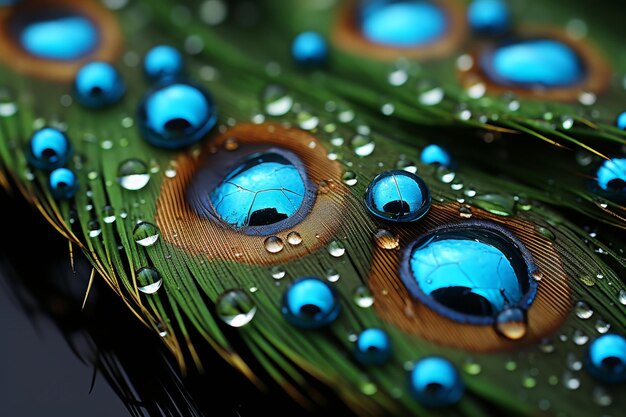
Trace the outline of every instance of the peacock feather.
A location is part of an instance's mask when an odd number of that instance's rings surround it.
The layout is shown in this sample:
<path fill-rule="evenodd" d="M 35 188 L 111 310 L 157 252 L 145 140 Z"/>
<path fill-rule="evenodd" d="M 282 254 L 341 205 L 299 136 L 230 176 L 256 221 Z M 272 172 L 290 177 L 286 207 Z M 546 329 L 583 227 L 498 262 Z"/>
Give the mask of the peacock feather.
<path fill-rule="evenodd" d="M 20 0 L 0 2 L 0 184 L 21 194 L 69 243 L 70 256 L 82 251 L 94 268 L 89 281 L 104 280 L 138 320 L 157 333 L 182 370 L 207 368 L 206 345 L 260 387 L 273 380 L 305 407 L 325 407 L 327 387 L 358 415 L 479 416 L 497 415 L 616 416 L 626 405 L 620 393 L 626 378 L 626 298 L 624 244 L 626 185 L 626 92 L 623 17 L 610 6 L 575 0 L 568 2 L 413 0 L 174 1 L 170 0 Z"/>

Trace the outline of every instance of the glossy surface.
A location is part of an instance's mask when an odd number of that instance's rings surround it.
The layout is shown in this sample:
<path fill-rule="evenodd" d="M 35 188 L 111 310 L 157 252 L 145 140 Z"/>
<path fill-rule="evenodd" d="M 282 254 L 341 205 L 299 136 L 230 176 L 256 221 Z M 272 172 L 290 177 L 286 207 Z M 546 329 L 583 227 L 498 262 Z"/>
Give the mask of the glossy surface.
<path fill-rule="evenodd" d="M 447 29 L 447 20 L 444 12 L 441 7 L 427 1 L 411 0 L 401 1 L 379 0 L 363 1 L 360 9 L 361 29 L 364 37 L 374 43 L 398 47 L 414 47 L 430 43 L 443 36 Z"/>
<path fill-rule="evenodd" d="M 600 188 L 606 191 L 611 191 L 626 192 L 626 158 L 616 158 L 611 160 L 605 160 L 596 173 L 597 183 Z"/>
<path fill-rule="evenodd" d="M 441 357 L 433 356 L 420 359 L 415 365 L 410 375 L 410 388 L 411 392 L 418 402 L 426 407 L 433 408 L 444 407 L 454 404 L 459 401 L 464 392 L 464 384 L 457 370 L 451 362 Z"/>
<path fill-rule="evenodd" d="M 303 277 L 293 282 L 285 292 L 282 301 L 281 312 L 288 322 L 297 327 L 305 329 L 311 329 L 323 327 L 328 325 L 336 319 L 340 313 L 341 307 L 338 296 L 335 290 L 326 282 L 314 277 Z"/>
<path fill-rule="evenodd" d="M 406 171 L 395 170 L 384 172 L 375 177 L 367 188 L 365 195 L 365 204 L 369 211 L 375 216 L 385 220 L 396 222 L 409 222 L 417 220 L 426 214 L 430 208 L 431 200 L 430 193 L 425 183 L 420 177 Z"/>
<path fill-rule="evenodd" d="M 588 372 L 596 379 L 607 384 L 617 384 L 626 383 L 626 339 L 622 335 L 610 333 L 600 336 L 593 341 L 589 346 L 586 365 Z"/>
<path fill-rule="evenodd" d="M 328 53 L 328 48 L 327 43 L 323 36 L 316 32 L 309 31 L 298 34 L 293 41 L 291 49 L 292 57 L 298 64 L 308 66 L 315 66 L 323 64 L 326 60 Z"/>
<path fill-rule="evenodd" d="M 420 159 L 422 163 L 429 164 L 438 164 L 446 167 L 450 167 L 452 163 L 451 157 L 447 151 L 442 147 L 436 144 L 430 144 L 423 149 L 420 155 Z"/>
<path fill-rule="evenodd" d="M 53 128 L 43 128 L 33 133 L 30 141 L 27 155 L 31 164 L 39 169 L 50 170 L 63 166 L 67 161 L 71 154 L 71 145 L 66 135 L 57 129 Z"/>
<path fill-rule="evenodd" d="M 66 168 L 58 168 L 50 173 L 49 180 L 50 191 L 55 198 L 60 199 L 68 199 L 74 196 L 78 188 L 78 181 L 74 172 Z"/>
<path fill-rule="evenodd" d="M 126 85 L 120 73 L 114 66 L 109 63 L 100 61 L 94 61 L 83 66 L 76 75 L 74 83 L 75 95 L 78 102 L 85 107 L 94 108 L 102 108 L 119 102 L 123 96 L 126 90 Z"/>
<path fill-rule="evenodd" d="M 376 328 L 369 328 L 360 333 L 357 340 L 355 350 L 355 356 L 358 361 L 364 364 L 381 365 L 387 362 L 391 356 L 391 342 L 389 336 L 384 330 Z"/>
<path fill-rule="evenodd" d="M 306 191 L 304 179 L 298 169 L 285 157 L 277 153 L 262 153 L 252 155 L 225 177 L 222 183 L 217 186 L 210 196 L 211 203 L 216 214 L 225 222 L 237 228 L 251 226 L 261 226 L 273 224 L 287 219 L 296 213 L 304 201 Z"/>
<path fill-rule="evenodd" d="M 175 81 L 163 83 L 147 93 L 144 97 L 138 109 L 138 124 L 143 137 L 154 146 L 171 149 L 181 148 L 197 142 L 206 136 L 216 123 L 217 117 L 217 111 L 212 98 L 201 87 L 186 83 Z"/>
<path fill-rule="evenodd" d="M 468 20 L 473 30 L 480 33 L 489 34 L 501 34 L 508 30 L 510 25 L 510 13 L 507 4 L 501 0 L 474 0 L 468 8 Z"/>
<path fill-rule="evenodd" d="M 144 72 L 149 80 L 155 81 L 170 77 L 175 77 L 181 75 L 184 69 L 184 63 L 182 55 L 177 49 L 167 45 L 158 45 L 147 52 L 145 56 L 143 64 L 144 68 Z"/>

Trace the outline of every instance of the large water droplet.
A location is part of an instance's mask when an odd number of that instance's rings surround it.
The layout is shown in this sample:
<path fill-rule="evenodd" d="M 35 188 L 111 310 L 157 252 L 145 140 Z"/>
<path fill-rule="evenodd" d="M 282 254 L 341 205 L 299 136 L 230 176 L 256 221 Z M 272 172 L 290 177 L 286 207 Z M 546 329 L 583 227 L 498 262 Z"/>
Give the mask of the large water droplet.
<path fill-rule="evenodd" d="M 319 328 L 328 325 L 336 319 L 340 313 L 341 307 L 337 293 L 329 284 L 314 277 L 303 277 L 293 282 L 284 294 L 282 300 L 281 312 L 288 322 L 297 327 L 304 328 Z"/>
<path fill-rule="evenodd" d="M 275 236 L 270 236 L 265 239 L 264 244 L 266 250 L 271 253 L 277 253 L 283 250 L 284 246 L 284 242 L 279 237 Z"/>
<path fill-rule="evenodd" d="M 176 77 L 182 74 L 184 67 L 184 63 L 182 55 L 177 49 L 167 45 L 158 45 L 149 50 L 145 56 L 143 64 L 144 72 L 147 78 L 152 81 L 156 81 L 170 77 Z"/>
<path fill-rule="evenodd" d="M 299 245 L 301 244 L 303 239 L 299 233 L 295 231 L 291 231 L 287 236 L 287 241 L 290 245 L 295 246 Z"/>
<path fill-rule="evenodd" d="M 158 271 L 151 267 L 143 267 L 136 272 L 137 286 L 139 291 L 146 294 L 153 294 L 157 292 L 161 287 L 163 282 L 161 277 Z"/>
<path fill-rule="evenodd" d="M 394 170 L 384 172 L 375 177 L 367 188 L 365 196 L 365 204 L 369 211 L 378 218 L 395 222 L 409 222 L 417 220 L 425 215 L 430 208 L 431 200 L 430 193 L 424 181 L 416 175 L 405 171 Z"/>
<path fill-rule="evenodd" d="M 417 361 L 410 375 L 410 390 L 414 397 L 423 405 L 427 407 L 443 407 L 451 405 L 459 401 L 463 395 L 465 388 L 462 379 L 457 370 L 451 362 L 441 357 L 435 356 L 428 356 Z"/>
<path fill-rule="evenodd" d="M 389 250 L 391 249 L 395 249 L 399 247 L 399 237 L 397 234 L 386 229 L 377 229 L 374 234 L 374 240 L 378 247 Z"/>
<path fill-rule="evenodd" d="M 578 318 L 583 319 L 585 320 L 590 318 L 593 314 L 593 310 L 589 307 L 587 303 L 583 301 L 577 301 L 574 308 L 575 312 L 578 317 Z"/>
<path fill-rule="evenodd" d="M 145 187 L 148 183 L 150 179 L 150 176 L 147 165 L 142 161 L 138 159 L 128 159 L 121 163 L 118 168 L 118 182 L 125 190 L 139 190 Z"/>
<path fill-rule="evenodd" d="M 475 205 L 494 214 L 501 216 L 509 216 L 513 213 L 515 201 L 510 197 L 499 194 L 481 194 L 474 197 L 473 201 Z"/>
<path fill-rule="evenodd" d="M 618 384 L 626 382 L 626 339 L 621 335 L 610 333 L 598 337 L 590 344 L 585 365 L 590 374 L 599 381 L 608 384 Z"/>
<path fill-rule="evenodd" d="M 247 292 L 241 289 L 233 289 L 225 291 L 221 294 L 216 301 L 216 311 L 219 318 L 230 326 L 238 328 L 247 324 L 252 320 L 256 313 L 257 309 L 256 305 Z"/>
<path fill-rule="evenodd" d="M 154 245 L 158 241 L 160 234 L 159 228 L 153 224 L 149 222 L 141 221 L 135 225 L 133 232 L 133 237 L 136 243 L 144 247 L 148 247 Z"/>
<path fill-rule="evenodd" d="M 95 61 L 86 64 L 80 68 L 75 77 L 74 82 L 74 87 L 76 99 L 81 105 L 90 108 L 100 108 L 112 105 L 120 101 L 126 90 L 126 85 L 120 73 L 114 66 L 109 63 L 100 61 Z"/>
<path fill-rule="evenodd" d="M 66 134 L 57 129 L 47 127 L 34 132 L 30 140 L 27 153 L 28 160 L 33 166 L 39 169 L 50 170 L 60 167 L 66 164 L 72 153 L 72 146 Z"/>

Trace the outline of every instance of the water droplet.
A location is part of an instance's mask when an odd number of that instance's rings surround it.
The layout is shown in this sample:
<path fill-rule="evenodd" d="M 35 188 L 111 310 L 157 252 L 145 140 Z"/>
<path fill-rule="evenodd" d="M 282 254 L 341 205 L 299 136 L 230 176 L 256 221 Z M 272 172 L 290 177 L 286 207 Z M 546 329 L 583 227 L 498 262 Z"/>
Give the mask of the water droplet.
<path fill-rule="evenodd" d="M 622 335 L 611 333 L 598 336 L 589 346 L 585 363 L 586 368 L 590 375 L 599 381 L 606 384 L 618 384 L 626 382 L 626 339 Z"/>
<path fill-rule="evenodd" d="M 354 354 L 358 361 L 364 364 L 373 365 L 381 365 L 387 362 L 391 356 L 391 342 L 389 337 L 385 331 L 377 328 L 368 328 L 359 334 L 356 343 Z"/>
<path fill-rule="evenodd" d="M 116 218 L 115 212 L 113 208 L 109 205 L 106 205 L 103 209 L 103 220 L 106 224 L 110 224 L 114 222 L 115 222 Z"/>
<path fill-rule="evenodd" d="M 397 234 L 390 231 L 386 229 L 377 229 L 374 234 L 374 240 L 378 247 L 389 250 L 391 249 L 395 249 L 399 247 L 399 237 Z"/>
<path fill-rule="evenodd" d="M 327 249 L 328 252 L 331 256 L 335 257 L 339 257 L 343 256 L 346 251 L 344 244 L 341 241 L 337 240 L 333 240 L 328 244 Z"/>
<path fill-rule="evenodd" d="M 152 246 L 156 243 L 159 238 L 160 234 L 159 229 L 153 224 L 145 221 L 141 221 L 135 225 L 133 232 L 133 238 L 135 242 L 141 246 L 146 247 Z"/>
<path fill-rule="evenodd" d="M 350 142 L 351 147 L 355 154 L 361 157 L 368 156 L 372 154 L 375 148 L 375 144 L 373 140 L 368 136 L 363 135 L 359 134 L 355 134 L 352 138 Z"/>
<path fill-rule="evenodd" d="M 275 236 L 270 236 L 265 239 L 264 244 L 265 247 L 268 252 L 273 253 L 277 253 L 283 250 L 284 246 L 284 242 L 279 237 Z"/>
<path fill-rule="evenodd" d="M 50 170 L 61 167 L 67 163 L 72 154 L 72 146 L 66 134 L 57 129 L 47 127 L 34 132 L 30 140 L 27 152 L 27 156 L 30 163 L 36 168 L 46 170 Z"/>
<path fill-rule="evenodd" d="M 435 164 L 446 167 L 450 167 L 452 164 L 452 160 L 447 150 L 440 146 L 435 144 L 431 144 L 422 149 L 420 156 L 420 160 L 425 164 Z"/>
<path fill-rule="evenodd" d="M 160 83 L 144 95 L 138 109 L 137 123 L 142 136 L 151 144 L 157 147 L 169 149 L 178 149 L 200 141 L 213 127 L 217 120 L 217 111 L 212 98 L 202 87 L 193 84 L 170 80 Z"/>
<path fill-rule="evenodd" d="M 287 236 L 287 242 L 291 245 L 296 246 L 301 244 L 303 239 L 299 233 L 295 231 L 291 231 Z"/>
<path fill-rule="evenodd" d="M 326 272 L 326 279 L 330 282 L 336 282 L 340 279 L 340 275 L 335 269 L 331 268 L 329 268 Z"/>
<path fill-rule="evenodd" d="M 167 45 L 159 45 L 152 48 L 146 53 L 143 64 L 144 73 L 149 80 L 154 81 L 162 80 L 166 78 L 174 78 L 180 76 L 184 69 L 184 63 L 182 55 L 177 49 Z"/>
<path fill-rule="evenodd" d="M 349 186 L 353 186 L 356 185 L 357 181 L 357 174 L 352 171 L 347 171 L 342 175 L 342 180 L 345 184 Z"/>
<path fill-rule="evenodd" d="M 541 226 L 535 226 L 535 229 L 538 234 L 544 237 L 549 240 L 553 241 L 556 237 L 554 233 L 549 229 L 545 227 Z"/>
<path fill-rule="evenodd" d="M 282 86 L 274 84 L 267 85 L 262 93 L 262 101 L 266 113 L 271 116 L 282 116 L 288 113 L 291 109 L 294 102 L 293 98 L 289 95 L 287 90 Z"/>
<path fill-rule="evenodd" d="M 145 187 L 148 183 L 150 179 L 150 176 L 147 165 L 142 161 L 138 159 L 128 159 L 121 163 L 118 168 L 118 182 L 125 190 L 139 190 Z"/>
<path fill-rule="evenodd" d="M 510 216 L 514 211 L 514 201 L 512 198 L 498 194 L 482 194 L 475 197 L 473 201 L 475 205 L 483 209 L 488 211 L 493 214 L 501 216 Z"/>
<path fill-rule="evenodd" d="M 602 319 L 598 319 L 595 324 L 595 327 L 597 331 L 601 334 L 604 334 L 608 332 L 611 327 L 611 325 L 603 320 Z"/>
<path fill-rule="evenodd" d="M 526 312 L 520 308 L 513 307 L 515 308 L 506 308 L 498 313 L 495 319 L 494 325 L 497 333 L 511 340 L 518 340 L 524 337 L 527 332 Z"/>
<path fill-rule="evenodd" d="M 464 204 L 459 209 L 459 213 L 460 217 L 467 219 L 471 218 L 472 216 L 471 206 Z"/>
<path fill-rule="evenodd" d="M 50 191 L 55 199 L 69 199 L 74 196 L 79 187 L 79 182 L 74 172 L 66 168 L 58 168 L 50 173 L 49 180 Z"/>
<path fill-rule="evenodd" d="M 626 305 L 626 290 L 623 290 L 623 289 L 619 291 L 618 296 L 618 300 L 622 305 Z"/>
<path fill-rule="evenodd" d="M 271 275 L 275 280 L 279 280 L 285 277 L 286 273 L 283 267 L 276 265 L 277 266 L 273 266 L 270 270 Z"/>
<path fill-rule="evenodd" d="M 376 176 L 369 185 L 365 194 L 365 204 L 369 211 L 378 218 L 394 222 L 409 222 L 418 220 L 426 214 L 430 208 L 431 202 L 430 193 L 426 184 L 420 177 L 405 171 L 394 170 L 384 172 Z"/>
<path fill-rule="evenodd" d="M 505 33 L 510 27 L 510 13 L 508 5 L 504 1 L 498 0 L 475 0 L 470 3 L 468 10 L 468 21 L 473 31 L 485 35 L 497 35 Z"/>
<path fill-rule="evenodd" d="M 94 238 L 99 236 L 102 232 L 101 226 L 100 225 L 98 221 L 94 220 L 90 220 L 88 223 L 88 234 L 90 238 Z"/>
<path fill-rule="evenodd" d="M 581 300 L 576 302 L 574 310 L 578 318 L 585 320 L 590 318 L 593 314 L 593 310 L 589 307 L 587 303 Z"/>
<path fill-rule="evenodd" d="M 318 328 L 326 326 L 333 322 L 338 316 L 341 310 L 341 305 L 337 293 L 329 284 L 314 277 L 303 277 L 294 281 L 285 292 L 282 299 L 281 307 L 281 311 L 283 315 L 290 324 L 300 328 Z"/>
<path fill-rule="evenodd" d="M 573 334 L 572 338 L 575 344 L 581 346 L 587 343 L 589 339 L 589 335 L 588 337 L 582 330 L 578 329 L 576 329 Z"/>
<path fill-rule="evenodd" d="M 468 374 L 474 376 L 478 375 L 481 373 L 482 369 L 481 365 L 470 358 L 468 358 L 464 361 L 463 366 L 463 370 Z"/>
<path fill-rule="evenodd" d="M 89 108 L 100 108 L 112 105 L 120 101 L 126 90 L 126 86 L 119 71 L 110 63 L 99 61 L 95 61 L 86 64 L 77 72 L 74 82 L 74 87 L 76 100 L 82 105 Z"/>
<path fill-rule="evenodd" d="M 516 370 L 517 368 L 518 367 L 516 362 L 510 360 L 505 363 L 505 368 L 506 370 L 511 372 Z"/>
<path fill-rule="evenodd" d="M 321 66 L 325 63 L 328 53 L 328 46 L 326 40 L 320 33 L 311 31 L 305 31 L 297 35 L 293 40 L 291 47 L 291 55 L 295 62 L 302 66 L 309 67 Z"/>
<path fill-rule="evenodd" d="M 397 65 L 390 70 L 387 79 L 390 84 L 394 86 L 399 86 L 404 85 L 407 81 L 409 77 L 408 72 L 403 68 Z"/>
<path fill-rule="evenodd" d="M 437 166 L 435 174 L 437 179 L 442 182 L 446 184 L 448 184 L 452 182 L 456 176 L 456 173 L 447 167 L 445 166 Z"/>
<path fill-rule="evenodd" d="M 355 304 L 359 307 L 363 308 L 367 308 L 371 307 L 374 303 L 374 297 L 370 290 L 367 286 L 357 286 L 353 292 L 353 300 Z"/>
<path fill-rule="evenodd" d="M 593 388 L 592 395 L 593 399 L 596 404 L 602 407 L 607 407 L 609 406 L 614 402 L 611 396 L 604 387 L 598 386 Z"/>
<path fill-rule="evenodd" d="M 375 384 L 369 380 L 365 380 L 360 383 L 360 389 L 363 394 L 369 396 L 371 396 L 377 393 L 378 391 L 376 384 Z"/>
<path fill-rule="evenodd" d="M 304 130 L 312 130 L 316 128 L 319 124 L 319 118 L 311 113 L 307 111 L 302 111 L 297 114 L 297 122 L 299 127 Z"/>
<path fill-rule="evenodd" d="M 252 320 L 256 313 L 257 309 L 256 305 L 249 295 L 243 289 L 232 289 L 221 293 L 216 301 L 216 311 L 219 318 L 231 327 L 239 328 L 247 324 Z"/>
<path fill-rule="evenodd" d="M 418 95 L 418 99 L 419 103 L 425 106 L 433 106 L 439 104 L 443 99 L 445 94 L 443 88 L 436 86 L 438 87 L 431 87 L 422 92 Z"/>
<path fill-rule="evenodd" d="M 562 378 L 562 382 L 564 387 L 570 390 L 576 390 L 580 387 L 581 383 L 579 379 L 570 372 L 566 371 L 563 375 Z"/>
<path fill-rule="evenodd" d="M 551 340 L 546 338 L 542 339 L 539 345 L 539 349 L 544 353 L 551 353 L 555 351 L 555 347 Z"/>
<path fill-rule="evenodd" d="M 153 294 L 157 292 L 161 287 L 163 282 L 161 277 L 158 271 L 151 267 L 144 267 L 136 271 L 137 286 L 139 291 L 146 294 Z"/>
<path fill-rule="evenodd" d="M 463 395 L 465 388 L 463 381 L 457 370 L 451 362 L 439 356 L 428 356 L 417 361 L 410 374 L 410 383 L 409 387 L 412 394 L 417 400 L 421 404 L 427 407 L 444 407 L 454 404 L 460 400 Z"/>
<path fill-rule="evenodd" d="M 395 164 L 395 168 L 399 170 L 403 170 L 414 174 L 417 172 L 417 168 L 414 162 L 401 157 Z"/>
<path fill-rule="evenodd" d="M 568 368 L 573 371 L 578 371 L 582 369 L 582 362 L 577 358 L 575 354 L 569 352 L 566 359 Z"/>
<path fill-rule="evenodd" d="M 596 172 L 596 180 L 599 187 L 606 192 L 610 193 L 616 197 L 620 197 L 626 195 L 626 158 L 613 158 L 615 159 L 605 160 Z M 606 204 L 602 207 L 606 208 Z"/>

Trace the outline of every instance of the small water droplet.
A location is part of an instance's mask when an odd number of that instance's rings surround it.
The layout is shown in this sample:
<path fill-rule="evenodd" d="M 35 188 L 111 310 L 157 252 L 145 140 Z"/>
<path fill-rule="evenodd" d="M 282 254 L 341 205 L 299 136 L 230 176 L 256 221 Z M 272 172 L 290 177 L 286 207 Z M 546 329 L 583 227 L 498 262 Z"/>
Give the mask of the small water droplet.
<path fill-rule="evenodd" d="M 334 269 L 333 268 L 329 268 L 326 272 L 326 279 L 330 282 L 337 282 L 340 278 L 340 274 Z"/>
<path fill-rule="evenodd" d="M 334 182 L 331 180 L 320 180 L 318 184 L 318 193 L 321 194 L 326 194 L 332 190 L 335 186 Z"/>
<path fill-rule="evenodd" d="M 128 159 L 120 164 L 118 168 L 118 182 L 125 190 L 139 190 L 145 187 L 148 183 L 150 179 L 150 176 L 147 165 L 142 161 L 137 159 Z"/>
<path fill-rule="evenodd" d="M 417 172 L 417 168 L 415 162 L 408 160 L 405 158 L 401 158 L 396 162 L 395 167 L 396 169 L 403 170 L 414 174 Z"/>
<path fill-rule="evenodd" d="M 598 386 L 593 389 L 592 394 L 593 399 L 596 404 L 602 407 L 606 407 L 610 406 L 613 402 L 612 398 L 605 388 L 600 386 Z"/>
<path fill-rule="evenodd" d="M 579 379 L 570 372 L 566 371 L 563 375 L 562 378 L 562 382 L 565 388 L 569 389 L 570 390 L 577 390 L 580 386 L 581 384 Z"/>
<path fill-rule="evenodd" d="M 266 238 L 264 242 L 264 245 L 267 251 L 271 253 L 277 253 L 283 250 L 284 246 L 284 242 L 279 237 L 275 236 L 271 236 L 267 238 Z"/>
<path fill-rule="evenodd" d="M 216 301 L 216 311 L 221 320 L 230 326 L 238 328 L 248 324 L 253 318 L 257 311 L 257 307 L 251 297 L 242 289 L 232 289 L 226 291 L 221 294 Z"/>
<path fill-rule="evenodd" d="M 156 243 L 159 238 L 160 234 L 159 229 L 154 224 L 147 222 L 141 221 L 135 225 L 133 232 L 133 238 L 135 242 L 141 246 L 146 247 L 152 246 Z"/>
<path fill-rule="evenodd" d="M 144 267 L 136 271 L 137 286 L 139 291 L 146 294 L 153 294 L 157 292 L 161 287 L 163 282 L 161 277 L 158 271 L 151 267 Z"/>
<path fill-rule="evenodd" d="M 116 216 L 114 210 L 110 205 L 106 205 L 103 210 L 103 220 L 106 224 L 110 224 L 114 222 L 116 220 Z"/>
<path fill-rule="evenodd" d="M 472 216 L 471 206 L 464 204 L 459 209 L 459 213 L 460 217 L 467 219 L 471 218 Z"/>
<path fill-rule="evenodd" d="M 544 353 L 551 353 L 555 351 L 555 347 L 551 340 L 546 338 L 542 339 L 539 345 L 539 349 Z"/>
<path fill-rule="evenodd" d="M 513 307 L 511 308 L 507 308 L 499 312 L 496 317 L 494 323 L 495 329 L 497 333 L 506 338 L 512 340 L 518 340 L 524 337 L 527 332 L 527 324 L 525 311 L 519 308 Z"/>
<path fill-rule="evenodd" d="M 328 252 L 331 256 L 335 257 L 339 257 L 343 256 L 346 250 L 344 244 L 340 241 L 336 240 L 332 240 L 327 247 Z"/>
<path fill-rule="evenodd" d="M 100 225 L 98 221 L 94 220 L 90 220 L 88 223 L 88 234 L 90 238 L 94 238 L 99 236 L 102 232 L 101 226 Z"/>
<path fill-rule="evenodd" d="M 447 167 L 445 166 L 438 166 L 436 169 L 436 178 L 440 181 L 444 183 L 449 184 L 453 181 L 456 175 L 456 173 Z"/>
<path fill-rule="evenodd" d="M 626 305 L 626 290 L 623 290 L 623 289 L 619 291 L 618 296 L 618 300 L 622 305 Z"/>
<path fill-rule="evenodd" d="M 575 312 L 578 317 L 579 318 L 585 320 L 590 318 L 593 314 L 593 310 L 589 307 L 587 303 L 581 300 L 576 302 L 575 307 Z"/>
<path fill-rule="evenodd" d="M 271 275 L 275 280 L 279 280 L 285 277 L 286 273 L 284 269 L 280 266 L 276 265 L 277 266 L 273 266 L 270 270 Z"/>
<path fill-rule="evenodd" d="M 319 122 L 319 118 L 307 111 L 302 111 L 297 114 L 297 123 L 300 128 L 304 130 L 312 130 L 318 127 Z"/>
<path fill-rule="evenodd" d="M 535 378 L 534 378 L 531 376 L 524 376 L 522 380 L 522 385 L 524 388 L 531 389 L 535 387 L 537 383 Z"/>
<path fill-rule="evenodd" d="M 374 240 L 378 247 L 389 250 L 399 248 L 399 237 L 397 234 L 386 229 L 377 229 L 374 234 Z"/>
<path fill-rule="evenodd" d="M 582 369 L 582 362 L 578 359 L 574 353 L 568 353 L 567 357 L 566 359 L 568 368 L 573 371 L 578 371 Z"/>
<path fill-rule="evenodd" d="M 303 240 L 301 236 L 298 232 L 294 231 L 291 231 L 287 236 L 287 242 L 291 245 L 296 246 L 301 244 Z"/>
<path fill-rule="evenodd" d="M 367 308 L 371 307 L 374 303 L 374 298 L 369 288 L 365 286 L 357 286 L 353 292 L 353 300 L 355 304 L 359 307 L 363 308 Z"/>
<path fill-rule="evenodd" d="M 418 99 L 419 103 L 426 106 L 433 106 L 439 104 L 443 100 L 444 96 L 444 90 L 440 87 L 433 87 L 427 89 L 419 94 Z"/>
<path fill-rule="evenodd" d="M 535 226 L 535 231 L 540 235 L 544 237 L 549 240 L 555 240 L 555 236 L 553 232 L 549 229 L 545 227 L 541 226 Z"/>
<path fill-rule="evenodd" d="M 481 373 L 482 369 L 481 365 L 470 358 L 469 358 L 464 361 L 462 369 L 468 374 L 473 376 L 478 375 Z"/>
<path fill-rule="evenodd" d="M 594 286 L 596 282 L 594 277 L 592 276 L 585 275 L 581 277 L 580 276 L 580 281 L 587 286 L 592 287 L 590 286 Z"/>
<path fill-rule="evenodd" d="M 582 330 L 578 329 L 576 329 L 573 334 L 572 338 L 575 344 L 579 346 L 585 345 L 589 340 L 589 336 L 586 335 Z"/>
<path fill-rule="evenodd" d="M 601 319 L 598 319 L 595 324 L 595 327 L 597 331 L 601 334 L 605 334 L 606 333 L 610 330 L 611 326 L 610 324 Z"/>
<path fill-rule="evenodd" d="M 282 116 L 288 113 L 291 109 L 294 103 L 293 98 L 289 95 L 287 90 L 282 86 L 273 84 L 269 84 L 263 91 L 262 96 L 262 100 L 266 113 L 271 116 Z"/>
<path fill-rule="evenodd" d="M 364 395 L 371 396 L 377 393 L 377 386 L 372 382 L 368 380 L 365 380 L 361 382 L 360 387 L 361 391 Z"/>
<path fill-rule="evenodd" d="M 345 184 L 349 186 L 353 186 L 356 185 L 357 181 L 357 174 L 351 171 L 347 171 L 342 175 L 342 180 Z"/>
<path fill-rule="evenodd" d="M 369 156 L 373 153 L 375 148 L 375 144 L 373 140 L 368 136 L 363 135 L 359 134 L 355 134 L 352 138 L 350 142 L 351 147 L 355 154 L 361 157 Z"/>

